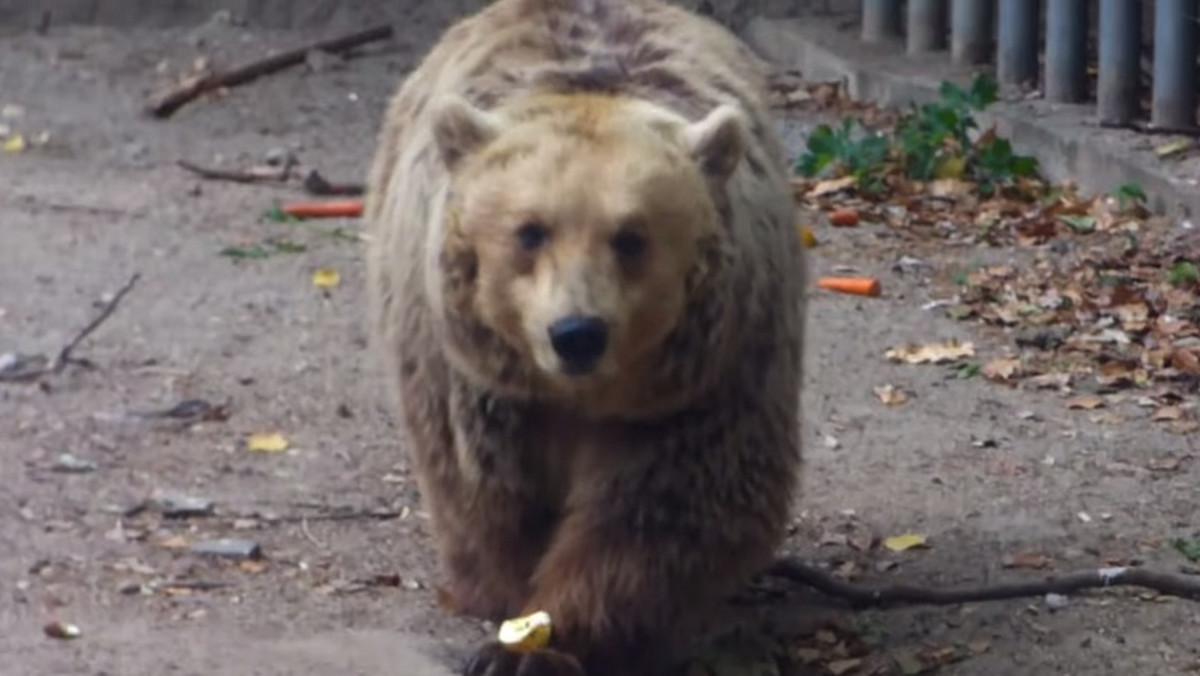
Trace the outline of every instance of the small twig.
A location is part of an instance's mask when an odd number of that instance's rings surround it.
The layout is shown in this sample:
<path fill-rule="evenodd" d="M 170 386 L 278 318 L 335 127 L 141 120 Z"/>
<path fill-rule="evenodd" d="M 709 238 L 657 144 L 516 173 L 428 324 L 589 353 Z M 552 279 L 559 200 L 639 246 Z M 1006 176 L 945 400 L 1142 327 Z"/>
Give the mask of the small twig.
<path fill-rule="evenodd" d="M 1200 600 L 1200 581 L 1170 574 L 1134 568 L 1118 567 L 1081 571 L 1059 576 L 1051 576 L 1039 581 L 1007 583 L 954 589 L 941 589 L 900 585 L 873 588 L 846 583 L 831 574 L 792 558 L 779 558 L 765 574 L 808 586 L 828 596 L 844 600 L 855 608 L 881 608 L 900 605 L 949 605 L 982 601 L 991 601 L 1042 596 L 1053 593 L 1065 595 L 1087 589 L 1121 586 L 1139 586 L 1172 596 Z"/>
<path fill-rule="evenodd" d="M 315 196 L 355 196 L 362 195 L 365 191 L 365 186 L 353 183 L 339 184 L 330 182 L 315 170 L 308 172 L 303 184 L 306 191 Z"/>
<path fill-rule="evenodd" d="M 318 540 L 311 532 L 308 525 L 310 519 L 306 518 L 302 518 L 300 522 L 302 534 L 313 544 L 319 548 L 322 549 L 326 548 L 326 545 Z"/>
<path fill-rule="evenodd" d="M 222 88 L 238 86 L 258 78 L 305 62 L 308 52 L 321 51 L 335 54 L 345 52 L 368 43 L 388 38 L 393 35 L 393 26 L 382 25 L 370 29 L 332 39 L 317 42 L 286 52 L 248 63 L 230 70 L 191 78 L 152 101 L 146 109 L 149 114 L 158 118 L 167 118 L 183 106 L 207 92 Z"/>
<path fill-rule="evenodd" d="M 232 170 L 204 167 L 185 160 L 179 160 L 176 165 L 205 179 L 212 180 L 221 180 L 242 183 L 259 183 L 271 181 L 286 181 L 290 166 L 286 164 L 278 169 L 274 168 L 269 172 L 257 172 L 253 170 Z"/>
<path fill-rule="evenodd" d="M 162 588 L 168 588 L 183 589 L 197 591 L 206 591 L 213 590 L 235 586 L 232 582 L 198 579 L 176 579 L 178 580 L 163 581 L 156 585 Z"/>
<path fill-rule="evenodd" d="M 75 336 L 70 342 L 63 346 L 51 364 L 45 369 L 45 373 L 59 374 L 72 359 L 71 354 L 75 348 L 113 314 L 122 300 L 132 289 L 141 276 L 141 272 L 133 274 L 130 278 L 114 295 L 105 305 L 99 314 L 80 331 Z"/>

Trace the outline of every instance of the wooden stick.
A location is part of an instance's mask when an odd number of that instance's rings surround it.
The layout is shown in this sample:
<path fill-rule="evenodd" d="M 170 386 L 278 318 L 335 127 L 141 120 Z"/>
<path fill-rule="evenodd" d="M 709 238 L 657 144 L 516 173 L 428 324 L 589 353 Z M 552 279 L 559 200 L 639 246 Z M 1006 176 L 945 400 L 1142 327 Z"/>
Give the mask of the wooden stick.
<path fill-rule="evenodd" d="M 340 37 L 318 42 L 290 51 L 278 54 L 226 71 L 213 73 L 188 80 L 153 100 L 147 107 L 147 112 L 156 118 L 165 119 L 185 105 L 205 93 L 216 89 L 237 86 L 261 77 L 304 62 L 308 53 L 315 50 L 338 54 L 371 42 L 390 38 L 394 32 L 392 25 L 382 25 Z"/>
<path fill-rule="evenodd" d="M 111 316 L 125 296 L 130 292 L 141 277 L 141 272 L 133 274 L 127 282 L 117 291 L 109 302 L 105 304 L 100 313 L 94 318 L 69 342 L 63 346 L 51 365 L 47 370 L 57 374 L 72 360 L 71 354 L 77 346 Z"/>
<path fill-rule="evenodd" d="M 273 168 L 271 173 L 261 173 L 249 170 L 230 170 L 200 166 L 185 160 L 179 160 L 176 165 L 202 178 L 210 180 L 221 180 L 242 183 L 255 183 L 286 180 L 289 168 L 287 165 L 277 168 Z"/>
<path fill-rule="evenodd" d="M 1025 582 L 1002 583 L 950 589 L 901 585 L 877 587 L 866 587 L 843 582 L 831 574 L 791 557 L 779 558 L 765 574 L 808 586 L 830 597 L 843 600 L 855 608 L 880 608 L 909 605 L 953 605 L 971 602 L 990 601 L 1043 596 L 1050 593 L 1065 595 L 1088 589 L 1122 586 L 1136 586 L 1154 590 L 1161 594 L 1200 601 L 1200 580 L 1137 568 L 1119 567 L 1087 570 Z"/>

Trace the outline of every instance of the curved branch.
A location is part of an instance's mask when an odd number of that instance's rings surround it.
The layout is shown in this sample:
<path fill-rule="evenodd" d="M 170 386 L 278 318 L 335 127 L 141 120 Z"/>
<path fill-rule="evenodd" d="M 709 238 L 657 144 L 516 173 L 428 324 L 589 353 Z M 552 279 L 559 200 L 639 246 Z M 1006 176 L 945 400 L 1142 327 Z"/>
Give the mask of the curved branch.
<path fill-rule="evenodd" d="M 1200 579 L 1192 579 L 1178 575 L 1126 567 L 1101 568 L 1048 577 L 1038 581 L 1004 583 L 954 589 L 943 589 L 904 585 L 869 587 L 846 583 L 831 574 L 791 557 L 779 558 L 765 574 L 808 586 L 828 596 L 844 600 L 855 608 L 885 607 L 901 605 L 944 605 L 1043 596 L 1050 593 L 1065 595 L 1087 589 L 1121 586 L 1138 586 L 1176 597 L 1200 600 Z"/>

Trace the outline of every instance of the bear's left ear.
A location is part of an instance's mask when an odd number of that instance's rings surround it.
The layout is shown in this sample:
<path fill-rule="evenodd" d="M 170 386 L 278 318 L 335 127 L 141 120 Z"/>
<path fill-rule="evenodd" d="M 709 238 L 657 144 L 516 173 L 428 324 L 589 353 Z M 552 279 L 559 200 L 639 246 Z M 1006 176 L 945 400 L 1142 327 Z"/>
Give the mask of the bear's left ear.
<path fill-rule="evenodd" d="M 737 107 L 729 104 L 722 104 L 714 109 L 702 119 L 688 125 L 684 131 L 684 138 L 704 175 L 721 182 L 726 181 L 736 168 L 745 151 L 745 126 L 742 115 Z"/>
<path fill-rule="evenodd" d="M 439 101 L 433 113 L 433 133 L 443 161 L 448 168 L 453 169 L 462 158 L 489 142 L 500 132 L 501 121 L 498 115 L 480 109 L 459 95 L 449 95 Z"/>

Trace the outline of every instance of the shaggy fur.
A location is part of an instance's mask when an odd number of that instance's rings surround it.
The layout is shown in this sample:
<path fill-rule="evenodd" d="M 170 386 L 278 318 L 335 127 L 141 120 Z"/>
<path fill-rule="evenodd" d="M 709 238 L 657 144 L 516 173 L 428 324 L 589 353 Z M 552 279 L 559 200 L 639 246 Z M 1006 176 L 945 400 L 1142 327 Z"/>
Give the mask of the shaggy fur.
<path fill-rule="evenodd" d="M 459 612 L 496 620 L 543 609 L 554 619 L 553 648 L 519 659 L 485 646 L 470 670 L 490 673 L 601 674 L 650 673 L 676 659 L 714 606 L 770 561 L 787 522 L 800 468 L 798 417 L 804 323 L 805 266 L 794 228 L 794 208 L 780 145 L 766 107 L 763 64 L 718 24 L 657 0 L 500 0 L 449 29 L 391 101 L 379 138 L 367 194 L 369 308 L 375 344 L 394 385 L 420 488 L 429 511 L 449 597 Z M 558 372 L 543 338 L 546 323 L 579 308 L 604 316 L 612 326 L 611 348 L 595 374 L 574 378 Z M 533 220 L 550 233 L 536 251 L 515 247 L 516 228 Z M 634 256 L 613 244 L 630 231 L 646 243 Z"/>

